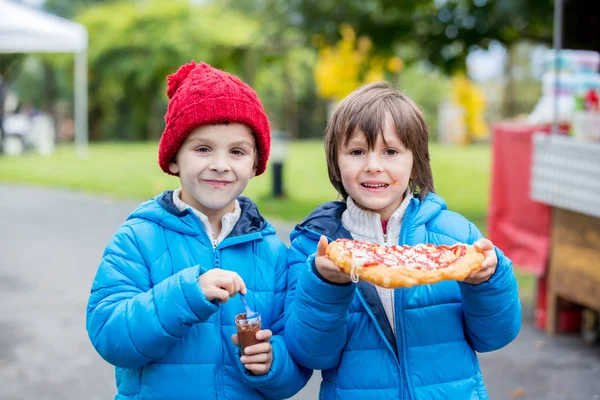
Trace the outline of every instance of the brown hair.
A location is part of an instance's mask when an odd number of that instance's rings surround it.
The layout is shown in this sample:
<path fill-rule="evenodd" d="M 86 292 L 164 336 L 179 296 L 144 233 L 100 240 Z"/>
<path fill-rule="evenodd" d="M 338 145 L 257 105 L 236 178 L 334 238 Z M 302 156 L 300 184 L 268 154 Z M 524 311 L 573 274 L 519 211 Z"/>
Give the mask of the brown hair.
<path fill-rule="evenodd" d="M 362 132 L 365 136 L 369 150 L 374 148 L 378 136 L 383 134 L 384 127 L 387 119 L 392 123 L 398 137 L 412 154 L 414 159 L 412 175 L 409 185 L 413 193 L 417 194 L 421 200 L 425 198 L 429 192 L 434 192 L 434 187 L 428 145 L 428 128 L 420 109 L 413 101 L 384 82 L 376 82 L 364 86 L 351 93 L 338 104 L 326 128 L 325 141 L 325 148 L 328 172 L 331 183 L 343 198 L 347 200 L 348 194 L 342 184 L 338 161 L 338 151 L 342 145 L 346 145 L 356 132 Z"/>

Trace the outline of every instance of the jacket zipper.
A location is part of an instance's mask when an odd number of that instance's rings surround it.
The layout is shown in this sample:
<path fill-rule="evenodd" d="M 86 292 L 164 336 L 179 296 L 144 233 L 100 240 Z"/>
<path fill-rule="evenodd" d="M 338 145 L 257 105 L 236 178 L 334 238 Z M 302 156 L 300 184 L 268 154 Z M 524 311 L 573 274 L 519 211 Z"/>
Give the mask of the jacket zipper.
<path fill-rule="evenodd" d="M 362 294 L 359 290 L 355 290 L 360 302 L 366 310 L 368 314 L 375 326 L 377 331 L 380 336 L 384 341 L 388 349 L 392 354 L 397 366 L 400 367 L 398 359 L 395 355 L 395 353 L 391 345 L 383 333 L 378 322 L 377 321 L 371 310 L 366 303 Z"/>
<path fill-rule="evenodd" d="M 217 395 L 217 399 L 221 399 L 223 396 L 223 365 L 224 361 L 223 356 L 223 346 L 221 333 L 220 329 L 221 325 L 221 311 L 219 310 L 216 317 L 218 322 L 214 325 L 217 327 L 217 343 L 219 358 L 220 361 L 217 366 L 218 372 L 216 376 Z M 189 213 L 196 218 L 202 227 L 201 232 L 212 246 L 213 252 L 213 262 L 214 268 L 220 268 L 220 251 L 216 249 L 218 244 L 216 239 L 212 240 L 211 239 L 202 222 L 193 212 Z"/>
<path fill-rule="evenodd" d="M 218 351 L 220 363 L 219 361 L 218 365 L 218 373 L 216 378 L 217 382 L 217 398 L 221 398 L 224 393 L 223 384 L 223 367 L 224 361 L 223 352 L 223 347 L 221 331 L 220 327 L 222 326 L 221 321 L 222 316 L 220 310 L 217 316 L 217 333 L 219 340 L 217 341 L 218 345 Z M 220 260 L 220 250 L 216 250 L 216 243 L 214 247 L 213 246 L 214 259 L 213 263 L 215 268 L 220 268 L 221 263 Z"/>
<path fill-rule="evenodd" d="M 401 399 L 404 399 L 404 393 L 407 393 L 409 399 L 412 398 L 411 386 L 408 379 L 406 357 L 405 352 L 406 338 L 403 317 L 403 311 L 404 289 L 396 289 L 395 303 L 397 300 L 400 307 L 395 307 L 395 311 L 398 315 L 398 324 L 397 339 L 399 333 L 402 347 L 398 346 L 398 354 L 400 359 L 401 371 L 406 389 L 401 391 Z M 410 220 L 413 203 L 411 200 L 407 209 L 402 225 L 400 235 L 400 245 L 405 245 L 407 241 L 405 228 L 408 224 L 406 223 Z"/>

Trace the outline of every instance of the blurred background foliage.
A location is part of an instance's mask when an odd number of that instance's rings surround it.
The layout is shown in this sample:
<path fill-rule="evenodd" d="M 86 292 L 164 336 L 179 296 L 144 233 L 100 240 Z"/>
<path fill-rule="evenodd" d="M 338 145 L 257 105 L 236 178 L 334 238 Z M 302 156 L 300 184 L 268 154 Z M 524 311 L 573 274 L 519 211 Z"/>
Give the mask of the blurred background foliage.
<path fill-rule="evenodd" d="M 528 69 L 530 48 L 551 42 L 552 0 L 405 0 L 400 2 L 391 0 L 171 0 L 47 0 L 42 4 L 45 10 L 84 24 L 89 33 L 89 115 L 91 140 L 157 140 L 164 127 L 163 118 L 167 103 L 165 77 L 190 60 L 204 61 L 238 75 L 256 89 L 264 104 L 274 129 L 286 131 L 295 139 L 322 137 L 329 114 L 337 101 L 362 84 L 384 78 L 414 99 L 422 107 L 435 139 L 438 128 L 438 108 L 443 102 L 454 101 L 463 106 L 470 140 L 486 138 L 489 121 L 530 111 L 539 96 L 539 83 L 527 73 L 514 73 Z M 19 94 L 20 101 L 52 113 L 70 114 L 72 107 L 72 80 L 73 60 L 71 55 L 10 55 L 0 55 L 0 72 Z M 503 76 L 494 81 L 474 82 L 467 73 L 468 53 L 478 49 L 488 49 L 493 43 L 506 49 L 507 59 Z"/>

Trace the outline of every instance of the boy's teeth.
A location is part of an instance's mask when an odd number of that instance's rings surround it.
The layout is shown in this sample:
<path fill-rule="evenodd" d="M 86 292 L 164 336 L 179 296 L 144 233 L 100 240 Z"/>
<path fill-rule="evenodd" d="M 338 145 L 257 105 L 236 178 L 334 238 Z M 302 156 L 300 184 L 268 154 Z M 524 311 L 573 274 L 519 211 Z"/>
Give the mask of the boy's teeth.
<path fill-rule="evenodd" d="M 386 184 L 373 185 L 371 184 L 363 184 L 363 186 L 370 188 L 383 188 L 389 186 Z"/>

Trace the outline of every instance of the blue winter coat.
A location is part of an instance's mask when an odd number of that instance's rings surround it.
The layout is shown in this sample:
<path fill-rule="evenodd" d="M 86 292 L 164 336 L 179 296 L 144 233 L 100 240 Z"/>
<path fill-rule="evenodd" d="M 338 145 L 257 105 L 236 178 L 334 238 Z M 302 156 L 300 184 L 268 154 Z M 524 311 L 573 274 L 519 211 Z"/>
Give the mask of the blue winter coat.
<path fill-rule="evenodd" d="M 340 222 L 346 203 L 330 202 L 319 207 L 291 232 L 291 246 L 288 257 L 289 269 L 288 316 L 286 327 L 288 348 L 295 360 L 306 367 L 322 370 L 321 399 L 349 399 L 480 400 L 488 399 L 476 353 L 497 350 L 514 340 L 520 329 L 521 309 L 511 262 L 497 249 L 498 263 L 496 272 L 488 281 L 478 285 L 448 281 L 394 291 L 396 336 L 395 337 L 375 287 L 367 283 L 335 285 L 320 277 L 314 266 L 314 253 L 321 233 L 331 240 L 352 237 Z M 422 203 L 416 197 L 411 200 L 403 221 L 399 244 L 414 245 L 424 243 L 452 245 L 457 242 L 473 243 L 482 236 L 475 226 L 459 215 L 449 211 L 440 196 L 431 193 Z"/>
<path fill-rule="evenodd" d="M 261 217 L 254 203 L 245 197 L 240 197 L 241 216 L 230 235 L 214 249 L 200 220 L 188 210 L 181 212 L 172 204 L 172 192 L 168 191 L 139 206 L 120 228 L 107 246 L 92 287 L 87 310 L 87 330 L 92 343 L 101 356 L 116 367 L 117 400 L 176 399 L 254 399 L 291 397 L 304 387 L 312 372 L 298 366 L 288 354 L 283 336 L 283 314 L 287 279 L 286 246 L 276 237 L 274 227 Z M 223 304 L 205 299 L 198 283 L 199 275 L 214 267 L 237 272 L 246 284 L 248 305 L 262 314 L 262 327 L 272 329 L 273 364 L 269 373 L 253 377 L 240 363 L 238 350 L 231 341 L 231 335 L 235 333 L 234 315 L 245 312 L 238 295 Z"/>

